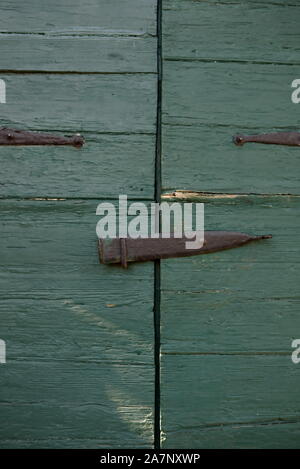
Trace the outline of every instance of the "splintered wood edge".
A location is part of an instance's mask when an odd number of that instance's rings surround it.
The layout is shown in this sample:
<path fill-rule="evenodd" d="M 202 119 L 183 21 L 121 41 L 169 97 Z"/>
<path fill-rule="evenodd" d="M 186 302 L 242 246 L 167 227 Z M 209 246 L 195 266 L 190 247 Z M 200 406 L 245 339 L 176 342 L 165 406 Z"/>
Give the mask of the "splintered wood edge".
<path fill-rule="evenodd" d="M 246 197 L 249 195 L 247 194 L 234 194 L 216 193 L 212 193 L 196 191 L 181 190 L 177 190 L 172 192 L 162 194 L 161 198 L 164 199 L 191 199 L 201 197 L 201 198 L 218 199 L 233 199 L 241 197 Z"/>
<path fill-rule="evenodd" d="M 197 191 L 179 190 L 175 190 L 175 191 L 163 193 L 161 196 L 161 199 L 166 200 L 182 200 L 205 199 L 217 199 L 221 200 L 228 199 L 234 199 L 254 197 L 268 198 L 275 197 L 285 197 L 296 198 L 300 197 L 300 195 L 295 194 L 283 193 L 270 194 L 268 193 L 237 193 L 233 194 L 227 193 L 214 193 Z"/>

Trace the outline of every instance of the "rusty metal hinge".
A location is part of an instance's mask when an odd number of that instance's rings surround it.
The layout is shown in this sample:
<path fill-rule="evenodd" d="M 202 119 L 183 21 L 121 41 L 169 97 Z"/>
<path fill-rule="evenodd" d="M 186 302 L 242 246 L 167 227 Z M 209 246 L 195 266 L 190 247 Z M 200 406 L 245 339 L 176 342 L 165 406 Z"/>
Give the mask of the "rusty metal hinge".
<path fill-rule="evenodd" d="M 294 146 L 300 146 L 300 132 L 278 132 L 276 133 L 263 134 L 255 135 L 237 135 L 232 139 L 236 145 L 241 146 L 245 143 L 249 142 L 267 144 L 283 145 Z"/>
<path fill-rule="evenodd" d="M 71 137 L 58 136 L 45 133 L 34 132 L 30 131 L 13 129 L 8 128 L 0 128 L 0 145 L 14 145 L 18 146 L 23 145 L 69 145 L 79 148 L 85 143 L 84 139 L 79 133 Z"/>
<path fill-rule="evenodd" d="M 106 264 L 121 264 L 125 269 L 129 262 L 150 261 L 150 260 L 190 256 L 210 253 L 227 249 L 235 248 L 256 240 L 272 238 L 272 235 L 265 235 L 253 236 L 243 233 L 237 232 L 215 231 L 206 231 L 204 234 L 204 246 L 198 249 L 186 249 L 186 242 L 192 240 L 186 237 L 174 238 L 140 238 L 136 239 L 130 238 L 98 239 L 98 244 L 99 258 L 101 263 Z"/>

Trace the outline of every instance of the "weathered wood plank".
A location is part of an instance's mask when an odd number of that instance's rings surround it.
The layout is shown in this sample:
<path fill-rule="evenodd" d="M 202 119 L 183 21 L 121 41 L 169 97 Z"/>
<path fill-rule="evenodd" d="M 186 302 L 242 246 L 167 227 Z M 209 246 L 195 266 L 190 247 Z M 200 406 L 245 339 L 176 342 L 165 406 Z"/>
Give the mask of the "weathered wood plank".
<path fill-rule="evenodd" d="M 280 448 L 285 449 L 299 449 L 299 433 L 300 429 L 298 423 L 287 423 L 283 421 L 258 424 L 253 423 L 244 425 L 238 424 L 225 427 L 221 425 L 217 426 L 207 427 L 203 429 L 191 429 L 187 432 L 185 429 L 176 431 L 175 433 L 169 433 L 165 448 L 190 448 L 190 440 L 192 440 L 195 448 L 214 449 L 218 448 L 223 449 L 241 448 L 244 449 L 257 449 L 258 447 L 255 443 L 258 434 L 259 437 L 259 448 L 264 449 L 278 449 L 279 445 L 275 446 L 274 441 L 282 441 Z"/>
<path fill-rule="evenodd" d="M 0 147 L 1 174 L 0 181 L 0 197 L 71 197 L 76 198 L 85 197 L 114 198 L 119 194 L 126 194 L 130 197 L 139 198 L 153 198 L 154 184 L 155 135 L 110 135 L 106 134 L 100 135 L 85 133 L 86 143 L 84 147 L 78 150 L 71 147 L 49 147 L 46 151 L 44 147 Z"/>
<path fill-rule="evenodd" d="M 156 38 L 116 37 L 84 37 L 80 38 L 67 36 L 54 38 L 34 36 L 8 35 L 4 37 L 0 35 L 0 46 L 1 50 L 0 65 L 0 70 L 11 70 L 24 71 L 28 70 L 58 72 L 93 72 L 97 73 L 112 72 L 132 73 L 136 72 L 149 73 L 156 73 Z"/>
<path fill-rule="evenodd" d="M 290 357 L 272 356 L 231 357 L 217 356 L 166 356 L 162 355 L 162 407 L 163 448 L 255 448 L 299 448 L 300 424 L 300 412 L 298 387 L 299 379 L 299 370 L 291 361 Z"/>
<path fill-rule="evenodd" d="M 164 68 L 163 137 L 163 188 L 205 191 L 275 193 L 299 193 L 295 176 L 298 172 L 299 161 L 297 148 L 277 146 L 264 146 L 257 144 L 248 144 L 241 148 L 236 148 L 232 141 L 232 136 L 238 133 L 260 133 L 279 130 L 297 130 L 298 108 L 291 100 L 291 83 L 298 73 L 296 66 L 254 64 L 165 62 Z"/>
<path fill-rule="evenodd" d="M 87 3 L 79 0 L 52 0 L 50 4 L 48 0 L 31 0 L 23 3 L 16 0 L 2 0 L 1 7 L 0 32 L 45 33 L 91 34 L 142 34 L 156 34 L 156 0 L 122 0 L 122 9 L 118 0 L 91 0 Z"/>
<path fill-rule="evenodd" d="M 102 440 L 92 439 L 93 438 L 87 439 L 82 438 L 80 439 L 57 439 L 54 438 L 42 440 L 43 439 L 36 440 L 22 439 L 18 440 L 14 439 L 11 440 L 5 439 L 2 440 L 2 444 L 3 448 L 8 449 L 33 449 L 75 449 L 104 449 L 111 448 L 113 444 L 117 444 L 115 440 L 113 440 L 113 443 L 108 439 L 106 442 Z M 145 448 L 145 445 L 141 445 L 135 440 L 132 444 L 132 449 L 134 446 L 134 449 Z M 119 446 L 114 448 L 124 449 L 120 440 L 119 442 Z"/>
<path fill-rule="evenodd" d="M 65 447 L 65 440 L 69 440 L 68 447 L 75 447 L 81 439 L 87 447 L 151 447 L 153 438 L 153 402 L 154 390 L 153 347 L 153 267 L 151 263 L 133 266 L 127 271 L 100 265 L 97 254 L 95 226 L 99 218 L 94 214 L 98 201 L 25 201 L 1 200 L 1 266 L 0 271 L 1 299 L 0 303 L 1 337 L 7 344 L 7 364 L 1 366 L 0 404 L 2 420 L 2 447 L 49 447 L 53 438 L 55 447 Z"/>
<path fill-rule="evenodd" d="M 298 2 L 291 2 L 294 6 L 288 5 L 284 2 L 260 2 L 256 1 L 224 2 L 210 2 L 190 0 L 165 0 L 163 4 L 163 54 L 165 59 L 198 60 L 223 60 L 265 62 L 299 63 L 299 28 L 298 23 L 300 12 Z"/>
<path fill-rule="evenodd" d="M 246 4 L 254 5 L 258 5 L 263 4 L 269 6 L 276 5 L 280 5 L 288 7 L 293 6 L 298 6 L 298 0 L 290 0 L 286 1 L 280 0 L 194 0 L 195 3 L 206 3 L 211 4 L 216 6 L 229 4 L 230 5 L 248 5 Z"/>
<path fill-rule="evenodd" d="M 54 360 L 51 364 L 26 361 L 21 364 L 10 362 L 2 373 L 7 393 L 1 393 L 5 402 L 0 405 L 0 409 L 4 424 L 0 432 L 2 448 L 6 447 L 5 440 L 11 440 L 10 445 L 15 440 L 27 439 L 39 442 L 40 447 L 46 441 L 57 440 L 57 446 L 61 438 L 60 448 L 65 446 L 63 440 L 91 439 L 86 448 L 94 447 L 94 440 L 99 440 L 97 445 L 108 448 L 139 446 L 152 447 L 152 407 L 148 405 L 151 398 L 150 390 L 136 391 L 148 378 L 151 368 L 146 366 L 135 366 L 131 364 L 120 366 L 110 363 L 93 364 L 69 362 L 61 363 Z M 26 381 L 31 391 L 36 387 L 37 393 L 28 392 L 29 402 L 24 394 L 22 403 L 11 399 L 18 394 L 13 390 L 24 386 Z M 66 397 L 61 401 L 61 393 Z M 73 440 L 73 448 L 78 445 Z M 61 387 L 64 392 L 58 392 Z M 11 398 L 7 401 L 9 393 Z M 18 442 L 14 447 L 19 447 Z"/>
<path fill-rule="evenodd" d="M 162 428 L 165 440 L 164 447 L 230 447 L 266 447 L 269 443 L 273 447 L 296 447 L 299 440 L 300 403 L 297 391 L 298 368 L 291 360 L 292 349 L 291 344 L 300 328 L 298 287 L 300 270 L 300 251 L 296 235 L 299 230 L 300 197 L 278 196 L 270 197 L 219 195 L 196 198 L 191 200 L 205 203 L 205 229 L 233 230 L 261 234 L 273 233 L 273 239 L 250 244 L 241 248 L 198 257 L 166 260 L 162 264 L 161 332 L 162 354 Z M 276 432 L 268 430 L 278 423 L 290 425 L 286 427 L 277 426 Z M 267 424 L 266 437 L 261 437 Z M 206 426 L 210 433 L 204 437 Z"/>
<path fill-rule="evenodd" d="M 288 193 L 299 194 L 299 172 L 300 150 L 296 147 L 276 146 L 253 144 L 248 144 L 241 148 L 236 146 L 232 143 L 232 136 L 239 132 L 240 126 L 226 125 L 197 126 L 164 126 L 163 133 L 163 178 L 164 190 L 171 191 L 175 189 L 186 190 L 197 190 L 207 192 L 251 193 L 280 194 Z M 243 129 L 246 134 L 268 132 L 270 128 L 266 126 L 255 129 Z M 294 124 L 291 120 L 291 126 L 286 129 L 293 130 Z"/>
<path fill-rule="evenodd" d="M 7 74 L 0 75 L 6 81 L 7 95 L 7 104 L 1 105 L 2 113 L 0 121 L 0 126 L 12 126 L 17 125 L 21 128 L 70 131 L 80 131 L 87 130 L 97 132 L 138 132 L 155 133 L 156 107 L 156 75 L 81 75 L 67 74 L 62 77 L 58 74 Z"/>
<path fill-rule="evenodd" d="M 236 448 L 257 449 L 257 445 L 252 442 L 256 441 L 257 433 L 259 431 L 259 447 L 262 449 L 278 449 L 278 444 L 275 448 L 274 441 L 282 440 L 281 449 L 299 449 L 299 436 L 300 428 L 299 423 L 269 422 L 270 423 L 256 424 L 253 423 L 244 425 L 237 424 L 224 427 L 223 425 L 208 427 L 201 429 L 192 429 L 187 432 L 184 430 L 179 430 L 174 433 L 169 433 L 168 438 L 164 445 L 164 448 L 190 448 L 190 439 L 194 442 L 196 448 L 213 449 L 220 448 L 229 449 Z"/>
<path fill-rule="evenodd" d="M 291 83 L 298 74 L 298 66 L 259 64 L 215 63 L 207 63 L 203 64 L 192 62 L 187 63 L 175 62 L 167 62 L 164 67 L 164 124 L 177 125 L 224 125 L 236 126 L 237 130 L 250 129 L 297 126 L 298 106 L 291 102 Z"/>

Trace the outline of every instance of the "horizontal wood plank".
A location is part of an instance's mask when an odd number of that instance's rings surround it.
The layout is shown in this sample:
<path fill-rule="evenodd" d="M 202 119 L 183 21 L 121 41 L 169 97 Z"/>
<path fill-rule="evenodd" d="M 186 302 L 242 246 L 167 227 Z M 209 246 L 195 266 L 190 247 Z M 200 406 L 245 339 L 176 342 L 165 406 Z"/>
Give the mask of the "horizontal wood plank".
<path fill-rule="evenodd" d="M 6 81 L 7 97 L 7 104 L 1 105 L 2 112 L 0 122 L 1 126 L 15 126 L 32 130 L 57 130 L 77 132 L 86 130 L 97 132 L 121 132 L 131 133 L 135 132 L 150 133 L 155 133 L 156 109 L 156 75 L 79 75 L 69 74 L 62 76 L 55 74 L 7 74 L 0 76 Z"/>
<path fill-rule="evenodd" d="M 49 37 L 14 35 L 0 36 L 1 55 L 0 60 L 0 71 L 10 70 L 17 71 L 75 72 L 114 73 L 156 73 L 156 38 L 148 37 L 91 37 L 87 36 L 79 38 L 66 36 L 53 38 Z"/>
<path fill-rule="evenodd" d="M 299 3 L 295 2 L 276 2 L 270 1 L 260 2 L 256 1 L 214 2 L 187 0 L 165 0 L 163 4 L 163 54 L 165 59 L 196 60 L 212 60 L 268 62 L 295 63 L 299 64 L 299 55 L 298 51 L 299 39 L 298 19 L 300 14 Z"/>
<path fill-rule="evenodd" d="M 151 447 L 153 440 L 153 405 L 154 387 L 153 348 L 153 267 L 151 263 L 133 266 L 127 272 L 118 267 L 100 266 L 97 253 L 95 227 L 99 218 L 95 214 L 98 201 L 26 201 L 2 200 L 0 204 L 2 229 L 0 281 L 1 287 L 0 313 L 1 319 L 1 337 L 7 344 L 7 363 L 1 366 L 0 404 L 2 419 L 2 447 L 26 447 L 31 440 L 31 447 L 49 446 L 53 438 L 56 447 L 65 447 L 65 439 L 69 439 L 68 447 L 76 447 L 78 439 L 86 442 L 86 447 Z"/>
<path fill-rule="evenodd" d="M 18 147 L 0 146 L 1 175 L 0 180 L 0 197 L 37 197 L 108 198 L 114 198 L 119 194 L 126 194 L 130 197 L 139 198 L 153 198 L 154 188 L 155 135 L 117 135 L 85 133 L 86 143 L 83 148 L 78 150 L 71 147 L 60 146 L 44 147 Z"/>
<path fill-rule="evenodd" d="M 181 126 L 164 126 L 163 133 L 163 157 L 162 162 L 164 191 L 168 192 L 174 190 L 196 190 L 204 192 L 237 193 L 275 194 L 299 194 L 299 169 L 300 156 L 298 147 L 252 144 L 247 144 L 242 147 L 238 147 L 232 143 L 232 137 L 240 132 L 240 126 L 226 125 Z M 242 129 L 245 134 L 259 133 L 283 130 L 275 128 L 271 129 L 265 127 L 256 129 Z M 285 130 L 293 130 L 293 124 Z"/>
<path fill-rule="evenodd" d="M 14 448 L 23 449 L 75 449 L 106 449 L 116 443 L 115 439 L 113 439 L 113 443 L 109 438 L 105 441 L 102 439 L 99 440 L 91 438 L 90 439 L 80 438 L 81 439 L 76 438 L 68 439 L 67 437 L 63 439 L 50 438 L 52 439 L 40 439 L 36 440 L 24 439 L 16 440 L 18 439 L 3 439 L 2 444 L 3 448 L 8 449 L 16 449 Z M 134 449 L 145 448 L 145 445 L 141 444 L 136 440 L 131 442 Z M 123 449 L 122 443 L 120 441 L 119 446 L 115 449 Z"/>
<path fill-rule="evenodd" d="M 258 449 L 255 443 L 257 436 L 259 439 L 259 449 L 278 449 L 279 445 L 275 446 L 273 441 L 282 441 L 280 447 L 283 449 L 299 449 L 299 438 L 300 426 L 297 420 L 291 423 L 283 421 L 257 424 L 253 423 L 244 425 L 238 424 L 228 426 L 218 425 L 201 429 L 177 430 L 176 432 L 168 434 L 168 439 L 163 444 L 163 448 L 191 448 L 191 441 L 193 441 L 194 448 L 215 449 L 231 449 L 235 448 L 248 449 Z"/>
<path fill-rule="evenodd" d="M 236 126 L 237 131 L 265 128 L 282 127 L 297 127 L 298 106 L 291 102 L 291 82 L 298 77 L 298 66 L 259 64 L 218 63 L 208 63 L 202 64 L 194 62 L 183 64 L 179 62 L 167 62 L 164 67 L 165 91 L 164 96 L 163 123 L 173 125 L 185 125 L 190 126 L 211 125 Z"/>
<path fill-rule="evenodd" d="M 119 0 L 91 0 L 87 3 L 79 0 L 54 0 L 50 2 L 47 0 L 19 2 L 18 0 L 2 0 L 1 7 L 0 32 L 39 33 L 67 33 L 76 35 L 81 33 L 100 34 L 112 34 L 116 33 L 135 34 L 156 34 L 156 0 L 123 0 L 121 9 Z"/>

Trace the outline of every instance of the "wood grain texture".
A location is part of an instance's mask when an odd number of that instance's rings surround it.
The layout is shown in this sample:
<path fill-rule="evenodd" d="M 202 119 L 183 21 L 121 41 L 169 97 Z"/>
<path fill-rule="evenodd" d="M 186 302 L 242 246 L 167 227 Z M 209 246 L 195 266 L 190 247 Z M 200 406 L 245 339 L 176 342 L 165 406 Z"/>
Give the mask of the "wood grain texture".
<path fill-rule="evenodd" d="M 0 121 L 0 125 L 12 127 L 27 128 L 31 130 L 48 130 L 110 132 L 134 133 L 132 132 L 155 133 L 156 104 L 156 77 L 151 75 L 81 75 L 67 74 L 62 77 L 56 74 L 9 74 L 1 74 L 7 86 L 7 104 L 3 106 L 3 111 Z"/>
<path fill-rule="evenodd" d="M 300 15 L 300 5 L 295 2 L 291 2 L 294 6 L 288 5 L 284 2 L 232 1 L 225 2 L 185 0 L 165 0 L 163 4 L 163 54 L 165 60 L 212 60 L 264 62 L 275 62 L 299 64 L 299 30 L 298 23 Z"/>
<path fill-rule="evenodd" d="M 164 126 L 163 133 L 163 177 L 164 191 L 169 192 L 175 189 L 227 193 L 288 194 L 299 194 L 299 176 L 300 150 L 296 147 L 290 147 L 269 145 L 249 144 L 243 147 L 238 147 L 232 143 L 232 136 L 238 133 L 240 129 L 247 134 L 266 132 L 270 129 L 266 126 L 255 129 L 229 124 L 228 125 L 174 126 Z M 294 123 L 286 127 L 288 131 L 294 128 Z M 281 130 L 274 127 L 274 131 Z"/>
<path fill-rule="evenodd" d="M 153 302 L 154 275 L 152 264 L 133 266 L 126 272 L 119 268 L 108 268 L 99 264 L 95 229 L 98 218 L 95 213 L 99 202 L 117 198 L 119 192 L 135 199 L 153 199 L 157 94 L 156 57 L 156 0 L 124 0 L 121 5 L 117 0 L 61 1 L 30 1 L 23 3 L 12 1 L 2 1 L 0 18 L 1 78 L 6 81 L 7 104 L 1 105 L 0 125 L 61 134 L 84 133 L 86 145 L 78 151 L 68 147 L 0 147 L 1 175 L 0 188 L 1 238 L 0 297 L 1 337 L 6 341 L 7 363 L 1 367 L 0 406 L 1 421 L 0 448 L 148 448 L 153 446 L 154 397 Z"/>
<path fill-rule="evenodd" d="M 186 447 L 201 448 L 210 447 L 260 447 L 285 448 L 299 446 L 300 423 L 300 403 L 297 390 L 298 368 L 291 360 L 291 343 L 300 327 L 298 286 L 300 270 L 300 250 L 296 240 L 299 224 L 300 198 L 293 196 L 274 196 L 268 197 L 223 195 L 219 194 L 191 199 L 205 204 L 206 229 L 236 230 L 256 234 L 273 234 L 273 239 L 259 242 L 238 249 L 187 259 L 170 259 L 162 263 L 161 340 L 162 345 L 161 372 L 162 433 L 163 446 L 167 448 Z"/>
<path fill-rule="evenodd" d="M 169 390 L 161 395 L 163 408 L 162 423 L 163 428 L 162 439 L 163 448 L 245 449 L 276 449 L 299 448 L 300 421 L 299 416 L 299 370 L 291 361 L 289 356 L 283 357 L 263 356 L 239 357 L 209 356 L 163 356 L 162 361 L 162 388 Z"/>
<path fill-rule="evenodd" d="M 47 148 L 43 147 L 0 147 L 0 158 L 2 167 L 0 189 L 1 196 L 37 197 L 41 196 L 62 197 L 114 197 L 121 192 L 133 197 L 153 198 L 154 176 L 156 102 L 156 75 L 78 75 L 70 74 L 62 76 L 53 74 L 3 74 L 7 88 L 7 104 L 3 105 L 0 125 L 32 130 L 46 130 L 53 133 L 60 132 L 71 135 L 78 131 L 83 133 L 86 140 L 84 147 L 79 150 L 66 147 Z"/>
<path fill-rule="evenodd" d="M 95 214 L 97 201 L 25 201 L 1 200 L 1 268 L 0 273 L 1 295 L 0 307 L 1 323 L 1 336 L 7 343 L 7 364 L 1 368 L 0 406 L 1 410 L 1 447 L 151 447 L 153 436 L 153 402 L 154 390 L 153 347 L 153 267 L 151 263 L 133 266 L 126 272 L 119 268 L 110 268 L 99 264 L 96 246 L 95 226 L 99 218 Z"/>
<path fill-rule="evenodd" d="M 241 133 L 249 134 L 280 130 L 297 130 L 298 108 L 291 100 L 291 84 L 298 71 L 296 66 L 256 64 L 176 62 L 164 62 L 163 134 L 162 164 L 163 168 L 163 187 L 167 189 L 184 189 L 214 192 L 299 193 L 296 176 L 299 168 L 299 151 L 294 148 L 253 144 L 238 149 L 232 142 L 232 136 Z"/>
<path fill-rule="evenodd" d="M 77 150 L 72 147 L 22 147 L 0 147 L 1 174 L 0 179 L 0 197 L 69 197 L 76 198 L 85 197 L 114 198 L 119 194 L 126 194 L 130 197 L 137 198 L 153 198 L 154 186 L 155 135 L 124 135 L 120 134 L 113 135 L 105 134 L 99 135 L 88 132 L 84 134 L 87 142 L 82 148 Z"/>
<path fill-rule="evenodd" d="M 173 447 L 181 443 L 182 448 L 189 448 L 189 440 L 192 434 L 199 440 L 196 448 L 215 449 L 213 441 L 220 440 L 220 448 L 229 449 L 234 448 L 257 449 L 253 443 L 259 431 L 260 448 L 265 449 L 272 449 L 276 440 L 284 435 L 285 449 L 299 449 L 299 425 L 295 422 L 267 422 L 259 424 L 254 424 L 250 423 L 246 425 L 237 424 L 227 427 L 220 425 L 210 427 L 206 427 L 202 430 L 198 429 L 187 431 L 183 430 L 177 432 L 173 442 Z"/>
<path fill-rule="evenodd" d="M 71 72 L 108 73 L 156 73 L 156 38 L 150 37 L 95 37 L 84 36 L 80 37 L 59 36 L 55 38 L 32 35 L 0 35 L 1 56 L 0 61 L 0 70 L 29 71 Z"/>
<path fill-rule="evenodd" d="M 156 34 L 156 0 L 132 0 L 122 0 L 122 9 L 118 0 L 91 0 L 84 2 L 77 0 L 51 0 L 30 0 L 22 3 L 17 0 L 2 0 L 1 7 L 0 31 L 4 32 L 61 34 L 62 33 L 75 34 L 123 34 Z"/>
<path fill-rule="evenodd" d="M 297 126 L 298 108 L 291 100 L 291 84 L 294 78 L 298 76 L 298 66 L 260 64 L 210 63 L 201 64 L 194 62 L 183 63 L 179 62 L 168 62 L 164 69 L 164 104 L 163 123 L 171 125 L 205 125 L 210 126 L 224 125 L 236 126 L 237 130 L 250 129 L 281 127 L 292 127 Z"/>
<path fill-rule="evenodd" d="M 298 75 L 298 19 L 300 12 L 300 5 L 295 2 L 287 4 L 283 2 L 229 1 L 220 2 L 185 0 L 167 0 L 163 5 L 163 47 L 164 69 L 163 130 L 163 186 L 165 190 L 181 189 L 216 192 L 247 193 L 299 193 L 298 177 L 299 153 L 297 149 L 252 144 L 243 148 L 236 148 L 232 142 L 232 136 L 238 133 L 261 133 L 280 130 L 298 130 L 298 107 L 291 102 L 291 83 Z"/>

